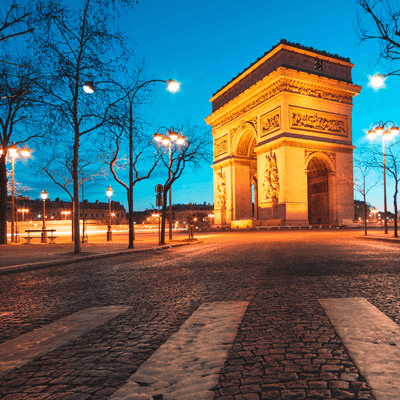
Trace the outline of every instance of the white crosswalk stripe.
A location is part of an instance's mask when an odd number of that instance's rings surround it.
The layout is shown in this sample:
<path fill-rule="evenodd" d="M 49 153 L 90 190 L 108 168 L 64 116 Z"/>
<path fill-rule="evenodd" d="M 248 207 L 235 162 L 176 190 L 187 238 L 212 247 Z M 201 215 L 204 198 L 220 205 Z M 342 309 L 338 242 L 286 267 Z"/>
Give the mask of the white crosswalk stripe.
<path fill-rule="evenodd" d="M 330 320 L 360 371 L 367 380 L 377 400 L 400 400 L 400 327 L 388 317 L 364 298 L 357 297 L 355 298 L 341 298 L 319 299 L 320 303 L 324 308 Z"/>
<path fill-rule="evenodd" d="M 102 324 L 121 313 L 126 311 L 130 308 L 126 306 L 109 306 L 107 307 L 95 307 L 86 309 L 61 319 L 43 327 L 34 330 L 28 333 L 7 341 L 0 345 L 0 376 L 31 361 L 36 357 L 45 354 L 74 339 Z"/>
<path fill-rule="evenodd" d="M 127 383 L 111 396 L 112 400 L 152 400 L 158 397 L 164 400 L 212 400 L 214 396 L 213 388 L 217 385 L 219 374 L 235 337 L 239 325 L 246 310 L 248 302 L 216 302 L 201 305 L 175 334 L 154 353 L 129 379 Z"/>

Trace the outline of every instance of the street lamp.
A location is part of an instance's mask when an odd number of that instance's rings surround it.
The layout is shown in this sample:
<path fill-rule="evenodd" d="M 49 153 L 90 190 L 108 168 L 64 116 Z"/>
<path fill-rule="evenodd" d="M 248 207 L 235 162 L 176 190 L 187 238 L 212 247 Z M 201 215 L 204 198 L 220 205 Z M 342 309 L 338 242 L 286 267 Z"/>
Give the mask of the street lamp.
<path fill-rule="evenodd" d="M 385 81 L 387 77 L 387 75 L 382 75 L 381 73 L 377 73 L 372 76 L 370 76 L 369 81 L 369 86 L 376 90 L 378 90 L 384 87 L 385 87 Z"/>
<path fill-rule="evenodd" d="M 90 94 L 94 93 L 95 89 L 96 89 L 94 83 L 91 81 L 86 81 L 83 86 L 83 91 L 84 89 L 85 93 Z"/>
<path fill-rule="evenodd" d="M 399 133 L 399 129 L 393 121 L 389 121 L 384 123 L 380 122 L 373 124 L 371 128 L 368 132 L 368 137 L 372 140 L 380 136 L 382 137 L 383 164 L 384 180 L 384 218 L 385 234 L 388 234 L 387 213 L 387 206 L 386 183 L 386 175 L 385 138 L 389 139 Z"/>
<path fill-rule="evenodd" d="M 154 140 L 158 143 L 162 143 L 164 146 L 168 146 L 169 152 L 169 164 L 168 168 L 169 172 L 169 176 L 168 181 L 171 182 L 171 178 L 172 156 L 171 158 L 172 150 L 172 146 L 174 142 L 179 146 L 182 146 L 185 142 L 185 138 L 172 127 L 168 129 L 169 128 L 161 127 L 153 136 Z M 169 240 L 172 240 L 172 183 L 169 189 Z M 164 135 L 160 132 L 160 129 L 165 129 L 166 131 Z M 165 220 L 165 214 L 164 218 Z"/>
<path fill-rule="evenodd" d="M 71 211 L 67 211 L 65 210 L 60 212 L 63 216 L 64 214 L 64 220 L 66 220 L 68 214 L 69 216 L 71 213 Z"/>
<path fill-rule="evenodd" d="M 123 86 L 115 82 L 111 82 L 125 92 L 125 97 L 129 103 L 129 174 L 128 197 L 128 215 L 129 241 L 128 248 L 134 248 L 134 229 L 133 206 L 133 143 L 134 121 L 134 99 L 139 90 L 148 85 L 153 83 L 160 82 L 165 84 L 168 91 L 175 94 L 180 88 L 180 83 L 173 79 L 164 80 L 158 79 L 151 79 L 140 84 L 132 90 L 130 90 Z M 83 85 L 83 89 L 86 93 L 91 94 L 96 90 L 96 87 L 92 81 L 88 81 Z"/>
<path fill-rule="evenodd" d="M 108 198 L 109 210 L 109 221 L 107 231 L 107 241 L 112 241 L 112 235 L 111 226 L 112 222 L 111 217 L 112 219 L 111 208 L 111 198 L 113 194 L 113 190 L 112 189 L 110 184 L 106 191 L 106 194 Z"/>
<path fill-rule="evenodd" d="M 25 213 L 29 212 L 31 210 L 23 208 L 21 209 L 17 209 L 17 212 L 22 213 L 22 221 L 24 221 L 24 217 Z"/>
<path fill-rule="evenodd" d="M 44 188 L 43 191 L 41 193 L 41 197 L 43 201 L 43 211 L 42 224 L 41 243 L 47 243 L 47 235 L 45 221 L 45 202 L 48 196 L 48 193 L 47 193 Z"/>
<path fill-rule="evenodd" d="M 12 182 L 11 205 L 11 243 L 15 243 L 17 240 L 15 233 L 15 159 L 20 155 L 26 158 L 30 156 L 31 152 L 26 147 L 20 150 L 13 144 L 8 148 L 8 153 L 11 157 L 12 165 Z M 2 154 L 2 149 L 1 152 Z"/>

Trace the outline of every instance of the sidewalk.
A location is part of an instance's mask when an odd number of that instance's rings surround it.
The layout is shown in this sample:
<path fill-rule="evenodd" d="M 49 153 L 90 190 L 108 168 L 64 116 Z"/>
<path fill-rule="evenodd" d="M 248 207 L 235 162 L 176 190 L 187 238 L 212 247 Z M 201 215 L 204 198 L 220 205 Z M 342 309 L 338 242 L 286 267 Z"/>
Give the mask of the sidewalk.
<path fill-rule="evenodd" d="M 90 243 L 81 244 L 81 253 L 78 254 L 74 252 L 74 243 L 65 241 L 60 243 L 50 244 L 33 243 L 28 245 L 21 243 L 14 244 L 0 245 L 0 275 L 27 270 L 72 263 L 127 254 L 149 251 L 155 251 L 189 244 L 190 242 L 185 241 L 187 234 L 184 235 L 179 233 L 174 235 L 174 241 L 170 242 L 166 239 L 166 244 L 162 246 L 158 245 L 158 237 L 151 235 L 144 235 L 138 236 L 134 242 L 134 249 L 128 249 L 128 235 L 114 235 L 112 242 L 107 242 L 102 238 L 96 237 L 90 239 Z"/>
<path fill-rule="evenodd" d="M 400 243 L 400 237 L 394 237 L 394 234 L 392 230 L 387 234 L 385 234 L 384 231 L 374 231 L 370 232 L 370 231 L 367 232 L 367 236 L 363 235 L 357 236 L 357 238 L 361 239 L 382 241 L 396 243 Z"/>

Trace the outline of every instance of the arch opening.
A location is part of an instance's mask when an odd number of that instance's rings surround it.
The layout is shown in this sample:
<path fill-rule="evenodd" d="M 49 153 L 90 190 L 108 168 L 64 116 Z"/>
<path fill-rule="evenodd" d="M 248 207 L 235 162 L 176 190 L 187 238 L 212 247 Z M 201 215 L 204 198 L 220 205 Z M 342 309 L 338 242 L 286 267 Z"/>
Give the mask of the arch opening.
<path fill-rule="evenodd" d="M 254 173 L 257 169 L 257 157 L 255 150 L 257 143 L 257 139 L 254 131 L 250 127 L 246 126 L 236 135 L 234 146 L 234 163 L 233 167 L 234 171 L 234 212 L 232 220 L 244 220 L 257 219 L 257 210 L 258 206 L 257 202 L 258 192 L 257 182 Z"/>
<path fill-rule="evenodd" d="M 329 201 L 330 197 L 329 178 L 330 168 L 326 160 L 321 157 L 316 156 L 311 159 L 308 164 L 307 180 L 308 198 L 308 217 L 310 225 L 314 225 L 329 224 L 330 220 L 330 206 Z"/>
<path fill-rule="evenodd" d="M 256 220 L 258 219 L 258 189 L 257 178 L 255 177 L 254 176 L 252 180 L 251 178 L 252 202 L 252 218 Z"/>

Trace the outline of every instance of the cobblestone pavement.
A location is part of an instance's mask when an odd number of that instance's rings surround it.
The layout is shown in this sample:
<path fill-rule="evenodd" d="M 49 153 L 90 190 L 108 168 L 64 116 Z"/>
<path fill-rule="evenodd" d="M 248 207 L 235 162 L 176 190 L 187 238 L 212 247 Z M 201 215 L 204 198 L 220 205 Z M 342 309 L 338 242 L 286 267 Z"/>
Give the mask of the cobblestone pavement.
<path fill-rule="evenodd" d="M 0 276 L 0 343 L 90 307 L 129 305 L 129 310 L 67 343 L 0 377 L 0 399 L 107 399 L 127 382 L 129 378 L 161 345 L 167 341 L 202 304 L 220 301 L 247 301 L 248 305 L 219 377 L 214 396 L 216 400 L 303 399 L 374 399 L 372 391 L 335 331 L 318 299 L 341 297 L 363 297 L 399 324 L 400 318 L 400 254 L 398 244 L 358 240 L 352 232 L 237 232 L 206 235 L 200 245 L 181 247 L 154 253 L 142 253 Z"/>

